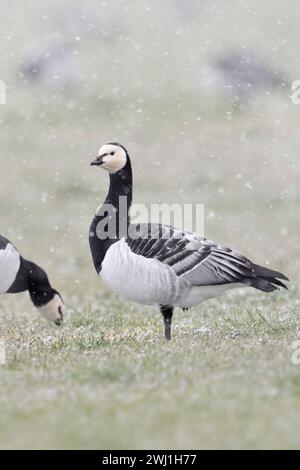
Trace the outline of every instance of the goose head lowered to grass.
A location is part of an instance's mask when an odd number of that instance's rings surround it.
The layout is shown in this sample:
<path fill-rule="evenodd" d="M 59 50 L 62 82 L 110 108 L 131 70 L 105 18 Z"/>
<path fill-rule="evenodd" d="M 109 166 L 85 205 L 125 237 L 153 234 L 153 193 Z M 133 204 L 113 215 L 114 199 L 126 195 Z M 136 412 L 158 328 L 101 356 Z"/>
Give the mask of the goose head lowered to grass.
<path fill-rule="evenodd" d="M 57 325 L 61 325 L 63 318 L 63 302 L 59 292 L 52 287 L 45 271 L 39 266 L 32 262 L 27 260 L 21 256 L 15 246 L 4 237 L 0 235 L 0 294 L 13 293 L 17 293 L 25 291 L 29 291 L 30 297 L 34 305 L 47 320 L 53 321 Z"/>
<path fill-rule="evenodd" d="M 236 287 L 250 286 L 265 292 L 272 292 L 280 287 L 287 288 L 280 280 L 289 280 L 284 274 L 255 264 L 236 251 L 208 240 L 192 232 L 179 230 L 173 227 L 159 224 L 131 224 L 129 212 L 132 201 L 132 172 L 130 159 L 127 150 L 119 143 L 108 143 L 101 147 L 97 156 L 90 164 L 108 170 L 110 181 L 109 190 L 104 202 L 95 215 L 91 224 L 89 238 L 91 253 L 96 271 L 114 292 L 138 303 L 159 306 L 164 319 L 166 339 L 171 339 L 171 324 L 174 307 L 189 308 L 211 298 L 219 296 L 227 290 Z M 116 223 L 110 234 L 109 225 L 113 218 Z"/>

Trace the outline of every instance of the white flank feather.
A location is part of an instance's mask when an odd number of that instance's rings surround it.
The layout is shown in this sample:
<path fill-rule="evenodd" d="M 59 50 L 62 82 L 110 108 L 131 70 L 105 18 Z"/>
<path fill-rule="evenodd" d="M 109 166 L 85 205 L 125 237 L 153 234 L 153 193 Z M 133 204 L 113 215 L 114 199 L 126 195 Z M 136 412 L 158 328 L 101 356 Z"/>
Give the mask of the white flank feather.
<path fill-rule="evenodd" d="M 8 243 L 5 248 L 0 250 L 0 294 L 5 294 L 11 286 L 15 280 L 20 266 L 20 256 L 15 247 L 10 243 Z"/>
<path fill-rule="evenodd" d="M 174 271 L 169 266 L 164 264 L 153 258 L 147 258 L 133 253 L 126 243 L 124 238 L 110 246 L 106 254 L 102 264 L 102 268 L 100 275 L 109 287 L 118 294 L 139 303 L 150 305 L 173 305 L 186 292 L 188 285 L 182 279 L 178 278 Z"/>

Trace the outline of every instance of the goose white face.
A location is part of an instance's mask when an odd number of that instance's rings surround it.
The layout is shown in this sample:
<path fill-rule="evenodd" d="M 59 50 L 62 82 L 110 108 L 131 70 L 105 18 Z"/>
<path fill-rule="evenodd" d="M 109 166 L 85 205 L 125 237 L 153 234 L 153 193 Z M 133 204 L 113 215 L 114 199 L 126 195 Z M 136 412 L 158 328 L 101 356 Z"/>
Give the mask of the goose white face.
<path fill-rule="evenodd" d="M 58 294 L 55 294 L 53 298 L 45 305 L 38 307 L 38 309 L 43 316 L 50 321 L 54 321 L 58 326 L 62 322 L 63 316 L 63 311 L 62 313 L 63 306 L 63 302 L 61 298 Z"/>
<path fill-rule="evenodd" d="M 122 169 L 126 164 L 127 157 L 125 150 L 121 147 L 117 145 L 113 144 L 104 144 L 99 150 L 98 155 L 95 160 L 90 164 L 93 165 L 101 166 L 101 168 L 105 169 L 110 173 L 115 173 Z"/>

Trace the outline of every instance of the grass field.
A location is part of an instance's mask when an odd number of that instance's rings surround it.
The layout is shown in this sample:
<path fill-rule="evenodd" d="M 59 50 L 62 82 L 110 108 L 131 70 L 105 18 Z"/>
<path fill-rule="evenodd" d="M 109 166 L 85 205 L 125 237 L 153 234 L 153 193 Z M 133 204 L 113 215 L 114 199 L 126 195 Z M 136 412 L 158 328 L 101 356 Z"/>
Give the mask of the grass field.
<path fill-rule="evenodd" d="M 294 45 L 299 43 L 299 5 L 293 0 L 284 12 L 280 1 L 249 1 L 250 9 L 233 0 L 234 26 L 229 22 L 233 11 L 216 0 L 217 12 L 204 1 L 203 11 L 198 8 L 192 19 L 175 9 L 175 1 L 155 2 L 147 14 L 142 6 L 116 2 L 108 11 L 96 2 L 74 2 L 75 7 L 98 12 L 100 22 L 109 17 L 110 30 L 101 36 L 97 29 L 75 31 L 54 23 L 59 2 L 46 3 L 29 0 L 26 8 L 14 0 L 2 6 L 6 14 L 1 19 L 2 78 L 7 84 L 7 104 L 0 107 L 1 137 L 0 233 L 11 239 L 25 256 L 44 266 L 68 305 L 64 327 L 58 328 L 38 316 L 26 294 L 0 297 L 0 335 L 7 347 L 7 364 L 0 366 L 0 448 L 300 448 L 300 365 L 292 364 L 293 342 L 299 339 L 299 304 L 300 260 L 299 189 L 300 107 L 291 103 L 288 90 L 261 95 L 243 110 L 234 111 L 229 101 L 205 93 L 197 84 L 197 75 L 208 59 L 225 47 L 240 44 L 260 49 L 274 63 L 283 68 L 291 79 L 299 79 L 299 59 Z M 102 142 L 118 140 L 128 148 L 134 167 L 134 198 L 137 203 L 178 202 L 205 203 L 205 236 L 238 250 L 258 263 L 284 271 L 291 279 L 289 291 L 267 295 L 251 289 L 237 290 L 185 312 L 175 311 L 172 342 L 166 343 L 163 337 L 163 322 L 157 309 L 134 304 L 114 296 L 97 277 L 91 262 L 87 238 L 90 220 L 105 196 L 108 182 L 106 174 L 88 166 Z M 61 30 L 76 43 L 76 60 L 81 74 L 77 82 L 66 87 L 27 83 L 17 72 L 22 56 L 48 36 Z"/>

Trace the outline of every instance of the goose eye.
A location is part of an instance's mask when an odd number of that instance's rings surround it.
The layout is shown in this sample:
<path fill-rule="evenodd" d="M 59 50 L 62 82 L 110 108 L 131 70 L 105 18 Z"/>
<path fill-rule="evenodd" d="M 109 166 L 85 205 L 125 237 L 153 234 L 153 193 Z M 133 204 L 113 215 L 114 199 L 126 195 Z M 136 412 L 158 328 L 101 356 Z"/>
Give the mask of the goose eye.
<path fill-rule="evenodd" d="M 110 155 L 112 156 L 116 153 L 113 151 L 109 153 L 111 154 Z"/>

